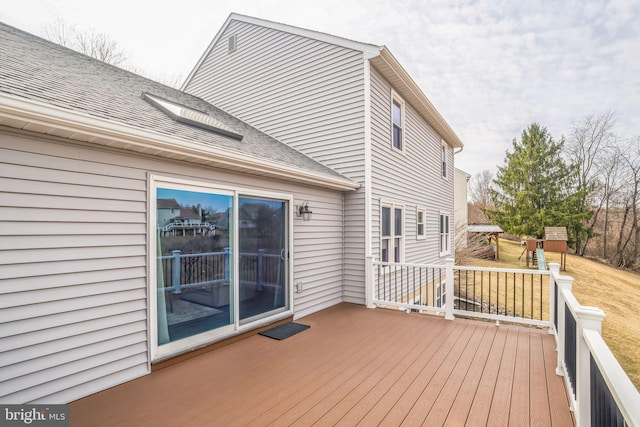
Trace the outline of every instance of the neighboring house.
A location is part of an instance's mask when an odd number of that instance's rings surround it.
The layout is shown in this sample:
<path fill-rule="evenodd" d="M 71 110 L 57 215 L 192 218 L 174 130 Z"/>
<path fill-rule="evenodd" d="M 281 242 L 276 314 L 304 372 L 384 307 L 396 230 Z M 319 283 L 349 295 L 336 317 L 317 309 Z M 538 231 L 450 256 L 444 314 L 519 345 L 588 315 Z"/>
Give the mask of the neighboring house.
<path fill-rule="evenodd" d="M 370 296 L 365 278 L 366 257 L 393 262 L 439 262 L 453 255 L 454 176 L 453 155 L 463 144 L 386 48 L 232 14 L 184 86 L 191 95 L 96 60 L 0 23 L 0 370 L 2 403 L 65 403 L 150 373 L 152 364 L 279 320 L 302 317 L 341 302 L 367 303 Z M 199 206 L 221 233 L 161 233 L 162 223 L 174 221 L 180 206 Z M 314 214 L 307 222 L 297 210 L 304 205 Z"/>
<path fill-rule="evenodd" d="M 455 229 L 455 243 L 456 247 L 465 247 L 467 243 L 467 226 L 469 222 L 468 219 L 468 203 L 467 199 L 468 193 L 468 183 L 471 177 L 472 176 L 457 168 L 455 168 L 455 175 L 454 182 L 455 190 L 454 207 Z"/>
<path fill-rule="evenodd" d="M 190 224 L 201 224 L 202 220 L 202 212 L 199 207 L 195 209 L 193 208 L 181 208 L 180 213 L 180 218 L 184 221 Z"/>
<path fill-rule="evenodd" d="M 421 90 L 386 47 L 361 43 L 322 33 L 232 13 L 223 25 L 181 89 L 197 95 L 305 154 L 358 182 L 361 186 L 354 192 L 344 194 L 344 301 L 363 304 L 369 299 L 365 278 L 365 261 L 367 257 L 390 262 L 436 263 L 454 255 L 454 153 L 462 149 L 461 141 Z"/>
<path fill-rule="evenodd" d="M 157 199 L 156 203 L 157 215 L 157 224 L 159 227 L 164 226 L 172 222 L 173 219 L 180 216 L 180 207 L 175 199 Z"/>

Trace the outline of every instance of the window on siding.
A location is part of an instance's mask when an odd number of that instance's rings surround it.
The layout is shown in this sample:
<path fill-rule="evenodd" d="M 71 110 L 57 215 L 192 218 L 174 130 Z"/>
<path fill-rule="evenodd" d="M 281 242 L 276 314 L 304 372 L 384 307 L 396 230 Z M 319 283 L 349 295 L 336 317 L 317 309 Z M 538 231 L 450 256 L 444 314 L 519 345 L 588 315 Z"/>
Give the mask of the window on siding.
<path fill-rule="evenodd" d="M 404 102 L 398 97 L 395 94 L 392 99 L 392 144 L 393 148 L 400 150 L 404 150 Z"/>
<path fill-rule="evenodd" d="M 381 209 L 381 262 L 402 262 L 403 254 L 403 208 L 399 206 L 389 205 L 384 205 Z"/>
<path fill-rule="evenodd" d="M 425 209 L 418 208 L 416 214 L 416 231 L 417 239 L 425 239 L 426 237 L 426 232 L 425 221 L 426 213 Z"/>
<path fill-rule="evenodd" d="M 448 214 L 441 213 L 439 216 L 439 228 L 440 244 L 439 248 L 440 252 L 440 255 L 444 255 L 450 252 L 449 244 L 450 238 L 450 218 Z"/>
<path fill-rule="evenodd" d="M 441 169 L 442 177 L 445 178 L 447 177 L 447 149 L 445 144 L 443 143 L 441 147 Z"/>

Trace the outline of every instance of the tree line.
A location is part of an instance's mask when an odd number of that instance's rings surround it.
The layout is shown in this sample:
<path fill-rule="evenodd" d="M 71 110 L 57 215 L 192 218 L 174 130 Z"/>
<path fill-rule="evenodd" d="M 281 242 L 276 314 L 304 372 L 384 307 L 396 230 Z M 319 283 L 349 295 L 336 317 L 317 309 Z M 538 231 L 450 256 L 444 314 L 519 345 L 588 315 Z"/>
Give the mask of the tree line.
<path fill-rule="evenodd" d="M 640 137 L 620 138 L 615 132 L 615 115 L 609 112 L 587 116 L 574 123 L 569 137 L 555 140 L 544 126 L 534 123 L 524 129 L 519 139 L 514 138 L 511 149 L 507 151 L 503 166 L 499 166 L 495 177 L 488 169 L 472 177 L 470 191 L 472 208 L 480 210 L 490 222 L 500 225 L 508 234 L 543 238 L 545 226 L 563 226 L 567 228 L 570 246 L 577 255 L 597 258 L 619 267 L 639 269 L 640 233 L 639 213 L 640 197 Z"/>

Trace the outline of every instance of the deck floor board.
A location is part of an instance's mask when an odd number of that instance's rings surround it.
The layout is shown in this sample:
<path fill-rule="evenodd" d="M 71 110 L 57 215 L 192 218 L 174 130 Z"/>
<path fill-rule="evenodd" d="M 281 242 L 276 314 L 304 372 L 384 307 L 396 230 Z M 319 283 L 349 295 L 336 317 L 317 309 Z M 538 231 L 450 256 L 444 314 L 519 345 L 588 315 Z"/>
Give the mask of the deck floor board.
<path fill-rule="evenodd" d="M 556 376 L 554 338 L 542 330 L 461 319 L 447 321 L 438 316 L 381 309 L 372 310 L 352 304 L 341 304 L 298 320 L 312 328 L 281 341 L 255 335 L 156 371 L 146 376 L 70 403 L 70 425 L 110 426 L 115 425 L 185 425 L 346 425 L 534 425 L 573 426 L 573 418 L 569 410 L 562 377 Z"/>

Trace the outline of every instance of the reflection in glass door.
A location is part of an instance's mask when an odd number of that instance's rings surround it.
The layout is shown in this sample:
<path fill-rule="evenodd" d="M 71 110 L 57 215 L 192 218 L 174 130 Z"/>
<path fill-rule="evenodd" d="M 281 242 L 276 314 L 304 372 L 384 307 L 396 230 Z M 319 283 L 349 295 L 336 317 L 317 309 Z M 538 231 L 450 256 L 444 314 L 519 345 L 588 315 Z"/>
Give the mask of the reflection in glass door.
<path fill-rule="evenodd" d="M 233 219 L 232 210 L 233 198 L 232 194 L 209 193 L 158 187 L 156 193 L 157 299 L 157 345 L 161 346 L 230 325 L 234 323 L 233 260 Z"/>
<path fill-rule="evenodd" d="M 240 197 L 238 201 L 239 280 L 238 298 L 239 302 L 239 318 L 243 320 L 260 318 L 278 311 L 284 311 L 288 304 L 287 288 L 288 254 L 287 239 L 286 202 L 278 200 Z"/>

